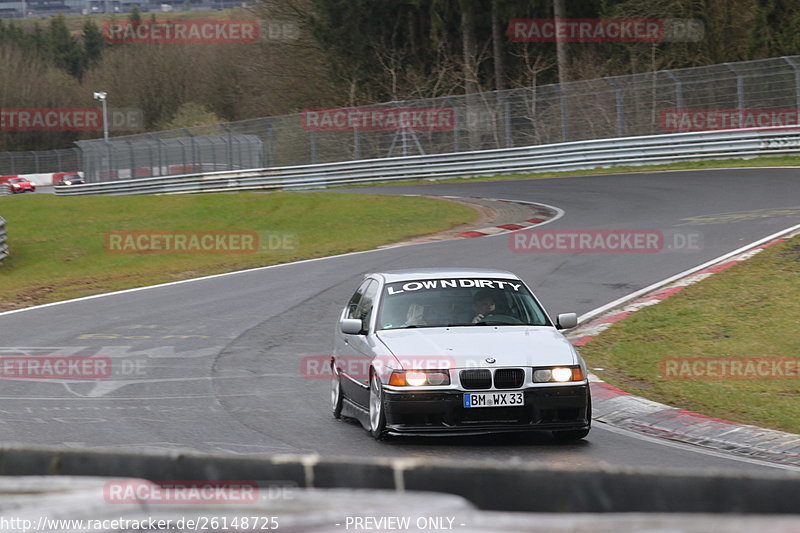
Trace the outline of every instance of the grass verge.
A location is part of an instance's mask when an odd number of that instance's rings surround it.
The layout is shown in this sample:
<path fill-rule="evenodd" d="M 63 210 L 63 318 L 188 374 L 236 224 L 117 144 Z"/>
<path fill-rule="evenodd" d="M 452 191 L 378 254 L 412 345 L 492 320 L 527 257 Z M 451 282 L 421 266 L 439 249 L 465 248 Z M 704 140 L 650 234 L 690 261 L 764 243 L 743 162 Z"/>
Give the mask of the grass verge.
<path fill-rule="evenodd" d="M 800 361 L 800 236 L 768 248 L 750 259 L 689 287 L 657 305 L 638 311 L 594 338 L 580 350 L 590 367 L 605 369 L 593 371 L 602 379 L 629 392 L 674 406 L 725 419 L 800 434 L 800 380 L 796 366 Z M 698 358 L 703 366 L 683 365 L 662 366 L 662 361 L 670 358 Z M 741 369 L 725 370 L 720 362 L 715 368 L 707 365 L 713 359 L 742 362 Z M 767 366 L 747 367 L 747 358 L 765 358 Z M 741 379 L 721 378 L 724 373 L 731 374 L 731 370 L 738 376 L 755 374 L 759 379 Z M 782 358 L 788 358 L 795 363 L 776 367 L 771 364 Z M 793 377 L 785 375 L 795 368 Z M 756 375 L 763 369 L 767 375 Z M 691 379 L 673 379 L 679 376 Z"/>
<path fill-rule="evenodd" d="M 0 267 L 0 311 L 105 292 L 249 268 L 374 248 L 379 245 L 444 230 L 475 219 L 476 211 L 462 205 L 428 198 L 313 192 L 260 194 L 254 193 L 175 196 L 134 196 L 60 197 L 42 194 L 3 197 L 0 201 L 0 213 L 7 221 L 10 255 Z M 108 253 L 106 237 L 109 231 L 215 231 L 268 232 L 276 238 L 266 243 L 268 249 L 247 253 Z"/>

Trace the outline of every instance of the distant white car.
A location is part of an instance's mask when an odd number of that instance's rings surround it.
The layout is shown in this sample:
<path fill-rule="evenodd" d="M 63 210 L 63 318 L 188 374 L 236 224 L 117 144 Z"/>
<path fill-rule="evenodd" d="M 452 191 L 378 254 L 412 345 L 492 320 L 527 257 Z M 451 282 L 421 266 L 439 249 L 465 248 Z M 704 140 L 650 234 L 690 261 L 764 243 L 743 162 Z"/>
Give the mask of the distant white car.
<path fill-rule="evenodd" d="M 585 362 L 559 330 L 576 326 L 575 313 L 560 314 L 553 323 L 524 282 L 512 273 L 498 270 L 418 269 L 368 274 L 342 311 L 336 331 L 332 359 L 331 403 L 334 417 L 355 417 L 377 440 L 389 435 L 475 434 L 497 432 L 548 430 L 559 440 L 581 439 L 589 433 L 591 421 L 591 403 Z"/>

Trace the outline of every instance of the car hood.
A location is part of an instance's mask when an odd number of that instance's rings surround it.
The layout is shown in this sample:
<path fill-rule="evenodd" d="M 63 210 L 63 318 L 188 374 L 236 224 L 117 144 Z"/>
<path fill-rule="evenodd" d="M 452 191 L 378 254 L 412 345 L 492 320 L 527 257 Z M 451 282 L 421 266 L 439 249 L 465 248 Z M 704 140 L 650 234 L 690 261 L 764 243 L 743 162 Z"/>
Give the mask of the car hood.
<path fill-rule="evenodd" d="M 520 326 L 466 326 L 466 327 L 384 330 L 377 332 L 377 336 L 395 356 L 405 368 L 437 368 L 446 365 L 452 368 L 519 366 L 575 365 L 579 361 L 572 346 L 562 334 L 552 327 Z M 495 358 L 495 363 L 488 363 L 487 358 Z"/>

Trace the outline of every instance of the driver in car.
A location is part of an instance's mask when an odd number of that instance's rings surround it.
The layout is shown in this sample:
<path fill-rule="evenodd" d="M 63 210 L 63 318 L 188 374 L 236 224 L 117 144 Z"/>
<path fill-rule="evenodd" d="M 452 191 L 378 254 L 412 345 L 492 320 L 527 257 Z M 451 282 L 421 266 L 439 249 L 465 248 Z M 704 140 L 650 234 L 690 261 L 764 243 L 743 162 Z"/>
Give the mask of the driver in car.
<path fill-rule="evenodd" d="M 495 297 L 491 290 L 484 289 L 479 291 L 476 294 L 473 301 L 475 310 L 478 313 L 472 318 L 472 323 L 475 324 L 482 321 L 487 316 L 495 312 L 496 306 Z"/>

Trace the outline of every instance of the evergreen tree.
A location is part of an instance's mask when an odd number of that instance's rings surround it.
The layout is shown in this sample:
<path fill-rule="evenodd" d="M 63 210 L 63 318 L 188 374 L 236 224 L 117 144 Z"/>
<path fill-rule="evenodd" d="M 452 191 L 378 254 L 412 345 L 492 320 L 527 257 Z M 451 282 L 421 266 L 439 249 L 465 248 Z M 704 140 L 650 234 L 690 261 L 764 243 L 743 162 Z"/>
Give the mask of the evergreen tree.
<path fill-rule="evenodd" d="M 57 67 L 63 69 L 75 78 L 80 79 L 84 71 L 84 67 L 85 63 L 83 50 L 77 39 L 72 35 L 66 25 L 65 17 L 60 14 L 50 20 L 48 50 L 50 58 Z"/>
<path fill-rule="evenodd" d="M 87 18 L 84 24 L 82 33 L 85 64 L 85 69 L 89 68 L 98 62 L 106 45 L 102 32 L 92 20 Z"/>

